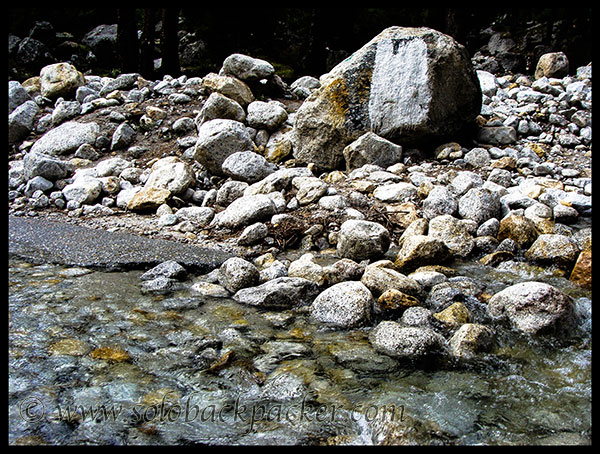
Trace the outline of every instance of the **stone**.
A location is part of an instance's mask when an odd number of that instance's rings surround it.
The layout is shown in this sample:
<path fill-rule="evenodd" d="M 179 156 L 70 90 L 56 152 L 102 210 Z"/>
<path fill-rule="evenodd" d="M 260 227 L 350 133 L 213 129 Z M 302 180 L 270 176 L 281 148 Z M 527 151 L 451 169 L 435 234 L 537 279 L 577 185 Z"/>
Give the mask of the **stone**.
<path fill-rule="evenodd" d="M 367 287 L 360 282 L 354 281 L 348 281 L 336 284 L 328 288 L 317 296 L 311 306 L 311 315 L 315 320 L 333 327 L 345 329 L 360 326 L 369 320 L 373 298 L 371 293 Z"/>
<path fill-rule="evenodd" d="M 171 193 L 168 189 L 151 187 L 144 187 L 133 195 L 127 204 L 127 209 L 134 211 L 149 211 L 156 210 L 161 205 L 165 203 L 171 197 Z"/>
<path fill-rule="evenodd" d="M 202 80 L 203 86 L 210 92 L 217 92 L 234 100 L 243 107 L 245 107 L 255 99 L 249 87 L 242 81 L 234 77 L 223 75 L 223 76 L 213 73 L 208 73 Z"/>
<path fill-rule="evenodd" d="M 483 188 L 472 188 L 458 200 L 458 214 L 464 219 L 469 219 L 474 220 L 477 224 L 481 224 L 491 218 L 495 218 L 499 217 L 501 210 L 500 202 L 498 196 L 487 189 Z"/>
<path fill-rule="evenodd" d="M 239 151 L 228 156 L 223 162 L 221 168 L 224 174 L 232 178 L 246 182 L 251 184 L 262 180 L 277 170 L 276 166 L 270 163 L 262 156 L 252 151 Z"/>
<path fill-rule="evenodd" d="M 113 134 L 110 148 L 113 150 L 123 149 L 128 147 L 134 140 L 135 136 L 135 131 L 129 124 L 125 122 L 118 126 Z"/>
<path fill-rule="evenodd" d="M 450 252 L 444 243 L 439 239 L 426 235 L 413 235 L 403 239 L 402 246 L 398 252 L 395 263 L 396 267 L 401 270 L 413 270 L 423 265 L 432 264 L 438 264 L 450 258 Z"/>
<path fill-rule="evenodd" d="M 570 297 L 554 286 L 544 283 L 533 281 L 527 281 L 510 286 L 492 296 L 488 302 L 488 311 L 491 317 L 498 320 L 507 319 L 513 328 L 528 334 L 541 334 L 555 330 L 564 330 L 573 326 L 574 320 L 574 303 Z"/>
<path fill-rule="evenodd" d="M 273 102 L 254 101 L 247 106 L 247 114 L 246 121 L 249 126 L 258 129 L 264 129 L 268 131 L 275 131 L 288 119 L 288 113 L 280 104 Z"/>
<path fill-rule="evenodd" d="M 93 122 L 83 123 L 73 121 L 64 123 L 59 126 L 48 131 L 33 144 L 31 151 L 45 154 L 54 155 L 64 154 L 75 151 L 83 144 L 94 144 L 99 133 L 99 127 L 97 123 Z"/>
<path fill-rule="evenodd" d="M 85 81 L 83 75 L 72 65 L 68 63 L 57 63 L 43 67 L 40 72 L 40 84 L 42 96 L 47 97 L 51 99 L 55 99 L 59 97 L 64 97 L 66 98 L 74 96 L 78 87 L 85 85 Z"/>
<path fill-rule="evenodd" d="M 471 315 L 468 310 L 464 304 L 460 302 L 457 302 L 452 304 L 440 312 L 433 314 L 433 318 L 434 317 L 446 325 L 452 327 L 457 327 L 463 324 L 468 323 L 471 319 Z"/>
<path fill-rule="evenodd" d="M 23 176 L 25 180 L 29 180 L 37 176 L 40 176 L 49 180 L 54 181 L 65 178 L 71 173 L 73 169 L 70 163 L 39 152 L 31 151 L 25 155 L 23 161 Z"/>
<path fill-rule="evenodd" d="M 243 196 L 245 190 L 249 187 L 248 183 L 242 181 L 232 180 L 224 183 L 218 190 L 216 195 L 215 204 L 225 207 L 237 199 Z"/>
<path fill-rule="evenodd" d="M 310 305 L 318 293 L 318 288 L 314 282 L 302 278 L 284 277 L 280 277 L 268 281 L 256 287 L 245 288 L 238 291 L 232 298 L 241 303 L 268 309 L 288 309 L 300 306 Z"/>
<path fill-rule="evenodd" d="M 26 89 L 17 81 L 12 80 L 8 82 L 8 113 L 9 115 L 18 107 L 22 104 L 27 101 L 32 100 Z"/>
<path fill-rule="evenodd" d="M 507 239 L 513 240 L 519 248 L 527 248 L 535 241 L 538 236 L 538 233 L 533 222 L 522 215 L 512 214 L 503 218 L 500 222 L 497 238 L 500 241 Z"/>
<path fill-rule="evenodd" d="M 376 263 L 366 266 L 365 270 L 361 278 L 361 282 L 370 290 L 374 297 L 378 298 L 385 292 L 390 289 L 395 289 L 410 296 L 414 297 L 420 301 L 424 299 L 424 294 L 423 287 L 415 280 L 393 269 L 382 266 L 384 264 Z"/>
<path fill-rule="evenodd" d="M 517 142 L 517 132 L 514 127 L 504 126 L 485 126 L 478 129 L 476 140 L 481 143 L 495 145 L 508 145 Z"/>
<path fill-rule="evenodd" d="M 341 258 L 348 258 L 357 261 L 368 259 L 376 258 L 384 254 L 388 250 L 390 243 L 390 235 L 387 229 L 381 225 L 375 222 L 360 220 L 348 220 L 343 223 L 338 234 L 337 253 Z"/>
<path fill-rule="evenodd" d="M 232 257 L 224 262 L 219 269 L 218 279 L 221 286 L 222 286 L 232 293 L 235 293 L 243 288 L 252 287 L 258 283 L 259 275 L 259 270 L 251 263 L 239 257 Z"/>
<path fill-rule="evenodd" d="M 270 63 L 264 60 L 237 53 L 229 56 L 223 61 L 223 72 L 227 75 L 235 76 L 235 77 L 244 81 L 249 80 L 258 80 L 268 78 L 275 74 L 275 69 Z"/>
<path fill-rule="evenodd" d="M 326 192 L 328 187 L 327 184 L 318 178 L 314 177 L 297 177 L 292 180 L 292 184 L 298 189 L 296 196 L 298 203 L 302 206 L 307 205 L 320 199 Z"/>
<path fill-rule="evenodd" d="M 390 288 L 382 293 L 376 301 L 374 308 L 376 313 L 381 314 L 399 314 L 409 307 L 419 306 L 420 302 L 418 299 L 412 296 L 393 288 Z"/>
<path fill-rule="evenodd" d="M 13 144 L 18 142 L 26 137 L 33 129 L 35 117 L 39 110 L 38 105 L 33 101 L 29 100 L 24 102 L 17 107 L 9 114 L 8 121 L 8 143 Z"/>
<path fill-rule="evenodd" d="M 465 323 L 454 333 L 449 342 L 451 353 L 454 357 L 460 360 L 470 360 L 478 356 L 477 354 L 491 351 L 495 343 L 495 333 L 493 329 L 485 325 L 473 323 Z"/>
<path fill-rule="evenodd" d="M 349 171 L 359 168 L 366 164 L 373 164 L 386 168 L 402 161 L 402 147 L 388 140 L 383 138 L 372 132 L 368 131 L 343 149 L 343 154 L 346 165 L 346 170 Z"/>
<path fill-rule="evenodd" d="M 179 280 L 184 279 L 187 273 L 185 268 L 177 262 L 173 260 L 170 260 L 163 262 L 147 271 L 139 277 L 142 280 L 151 280 L 161 276 L 172 279 Z"/>
<path fill-rule="evenodd" d="M 265 194 L 259 194 L 240 197 L 233 202 L 223 211 L 216 215 L 215 221 L 218 226 L 233 229 L 270 218 L 276 212 L 276 208 L 271 197 Z"/>
<path fill-rule="evenodd" d="M 378 186 L 373 193 L 373 197 L 384 202 L 406 202 L 418 200 L 417 193 L 419 189 L 412 184 L 405 182 L 401 182 Z"/>
<path fill-rule="evenodd" d="M 149 177 L 146 181 L 145 187 L 149 188 L 151 187 L 165 189 L 169 190 L 173 194 L 182 194 L 191 186 L 195 183 L 195 178 L 194 173 L 188 164 L 173 155 L 165 158 L 161 158 L 152 165 Z"/>
<path fill-rule="evenodd" d="M 76 179 L 73 183 L 66 186 L 62 189 L 63 196 L 68 201 L 75 201 L 81 204 L 88 204 L 93 202 L 100 196 L 102 189 L 101 181 L 91 176 L 83 176 Z"/>
<path fill-rule="evenodd" d="M 474 245 L 474 239 L 465 226 L 464 222 L 450 215 L 442 215 L 434 218 L 429 221 L 429 228 L 428 235 L 434 238 L 441 240 L 448 249 L 449 253 L 455 256 L 462 257 L 467 257 L 473 249 Z"/>
<path fill-rule="evenodd" d="M 422 211 L 424 219 L 430 219 L 442 215 L 455 215 L 458 207 L 458 202 L 454 194 L 445 186 L 435 185 L 429 192 L 422 205 Z"/>
<path fill-rule="evenodd" d="M 298 259 L 290 263 L 288 270 L 288 277 L 298 277 L 313 281 L 320 286 L 324 285 L 325 281 L 325 271 L 323 267 L 315 262 L 315 258 L 313 254 L 309 253 L 304 254 Z"/>
<path fill-rule="evenodd" d="M 570 280 L 580 286 L 592 290 L 592 250 L 591 246 L 581 251 L 574 266 L 569 278 Z"/>
<path fill-rule="evenodd" d="M 244 124 L 234 120 L 222 119 L 216 119 L 205 122 L 201 125 L 198 131 L 198 136 L 195 148 L 194 158 L 215 175 L 224 175 L 222 168 L 223 162 L 233 153 L 252 150 L 254 149 L 254 145 L 250 136 Z"/>
<path fill-rule="evenodd" d="M 258 222 L 245 228 L 238 238 L 237 244 L 247 246 L 253 245 L 259 243 L 266 238 L 269 232 L 267 227 L 264 223 Z"/>
<path fill-rule="evenodd" d="M 198 128 L 205 122 L 215 119 L 230 119 L 240 122 L 244 122 L 246 119 L 246 113 L 239 103 L 228 97 L 216 92 L 212 92 L 204 104 L 200 112 L 194 120 Z"/>
<path fill-rule="evenodd" d="M 200 227 L 204 227 L 208 226 L 214 217 L 214 210 L 209 207 L 204 207 L 192 206 L 190 207 L 184 207 L 178 210 L 175 214 L 176 217 L 179 222 L 183 221 L 187 221 L 191 222 L 196 226 Z"/>
<path fill-rule="evenodd" d="M 100 177 L 119 176 L 124 170 L 133 166 L 133 163 L 125 159 L 118 157 L 113 157 L 100 161 L 95 167 L 97 176 Z"/>
<path fill-rule="evenodd" d="M 543 234 L 538 236 L 536 240 L 531 245 L 525 254 L 526 259 L 537 264 L 550 266 L 555 265 L 562 269 L 571 270 L 580 253 L 579 248 L 575 242 L 566 235 L 556 234 Z"/>
<path fill-rule="evenodd" d="M 562 78 L 569 74 L 569 62 L 567 56 L 562 52 L 553 52 L 544 54 L 539 58 L 535 72 L 535 79 L 539 79 L 543 77 L 554 78 Z"/>
<path fill-rule="evenodd" d="M 336 169 L 344 162 L 343 149 L 368 131 L 400 145 L 412 145 L 455 133 L 476 118 L 481 109 L 481 91 L 478 80 L 465 49 L 450 37 L 429 28 L 389 27 L 322 78 L 321 85 L 303 104 L 296 113 L 293 138 L 295 156 L 300 162 L 313 163 L 324 169 Z"/>
<path fill-rule="evenodd" d="M 406 327 L 394 321 L 383 321 L 376 326 L 370 334 L 369 341 L 377 351 L 399 359 L 414 360 L 419 360 L 427 357 L 443 355 L 447 354 L 448 348 L 446 340 L 439 334 L 427 327 L 418 327 L 414 326 Z"/>

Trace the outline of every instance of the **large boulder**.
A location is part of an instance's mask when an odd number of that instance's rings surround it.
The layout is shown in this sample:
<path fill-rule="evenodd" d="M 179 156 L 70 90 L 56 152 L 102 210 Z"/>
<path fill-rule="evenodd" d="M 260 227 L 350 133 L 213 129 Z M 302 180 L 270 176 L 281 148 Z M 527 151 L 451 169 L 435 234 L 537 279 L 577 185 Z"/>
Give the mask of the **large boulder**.
<path fill-rule="evenodd" d="M 60 97 L 65 97 L 74 96 L 77 88 L 85 84 L 85 80 L 82 74 L 72 65 L 68 63 L 58 63 L 46 66 L 40 71 L 40 79 L 41 95 L 53 99 Z"/>
<path fill-rule="evenodd" d="M 495 319 L 508 319 L 512 327 L 520 331 L 531 334 L 540 333 L 555 329 L 563 329 L 571 327 L 574 322 L 574 303 L 570 297 L 554 286 L 540 282 L 530 281 L 513 285 L 493 295 L 488 302 L 488 312 Z"/>
<path fill-rule="evenodd" d="M 369 131 L 400 145 L 414 145 L 454 134 L 476 118 L 481 109 L 481 91 L 478 79 L 465 49 L 452 38 L 429 28 L 389 27 L 322 78 L 321 87 L 309 96 L 297 112 L 293 136 L 295 157 L 304 162 L 312 162 L 325 169 L 338 168 L 344 161 L 343 149 L 350 143 Z"/>
<path fill-rule="evenodd" d="M 32 146 L 31 151 L 44 154 L 55 155 L 65 154 L 77 150 L 82 144 L 94 144 L 99 133 L 99 128 L 98 124 L 93 122 L 83 123 L 70 121 L 50 130 L 37 140 Z"/>

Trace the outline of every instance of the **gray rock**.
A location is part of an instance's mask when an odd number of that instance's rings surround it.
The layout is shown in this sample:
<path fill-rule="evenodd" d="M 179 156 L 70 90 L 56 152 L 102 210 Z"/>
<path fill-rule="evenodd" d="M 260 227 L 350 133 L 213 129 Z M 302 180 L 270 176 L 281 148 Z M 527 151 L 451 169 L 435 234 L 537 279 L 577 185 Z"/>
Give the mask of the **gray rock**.
<path fill-rule="evenodd" d="M 57 125 L 67 120 L 75 117 L 81 113 L 81 104 L 77 101 L 62 101 L 57 103 L 52 113 L 52 124 Z"/>
<path fill-rule="evenodd" d="M 163 277 L 171 279 L 180 280 L 185 278 L 187 272 L 183 266 L 173 260 L 169 260 L 164 262 L 163 262 L 149 270 L 140 276 L 140 279 L 146 281 L 155 279 L 159 277 Z"/>
<path fill-rule="evenodd" d="M 481 188 L 472 188 L 458 200 L 458 212 L 461 217 L 465 219 L 470 219 L 480 224 L 494 217 L 499 218 L 501 211 L 501 207 L 499 199 L 496 195 L 487 189 Z"/>
<path fill-rule="evenodd" d="M 218 190 L 216 194 L 215 204 L 225 207 L 237 199 L 243 196 L 245 191 L 248 187 L 248 183 L 241 181 L 232 180 L 224 183 Z"/>
<path fill-rule="evenodd" d="M 95 167 L 97 176 L 100 177 L 115 176 L 119 176 L 124 170 L 133 166 L 133 163 L 125 159 L 118 157 L 112 157 L 104 160 L 98 163 Z"/>
<path fill-rule="evenodd" d="M 422 359 L 426 357 L 444 355 L 448 353 L 448 348 L 446 340 L 439 334 L 427 327 L 405 327 L 398 323 L 393 321 L 383 321 L 370 333 L 369 340 L 376 350 L 380 352 L 399 359 L 416 360 Z"/>
<path fill-rule="evenodd" d="M 541 77 L 556 78 L 561 78 L 567 75 L 569 71 L 569 61 L 566 55 L 562 52 L 545 53 L 539 58 L 535 72 L 535 79 L 540 79 Z"/>
<path fill-rule="evenodd" d="M 495 319 L 508 319 L 512 327 L 520 331 L 530 334 L 539 334 L 556 329 L 567 329 L 574 324 L 574 304 L 571 298 L 555 287 L 545 283 L 530 281 L 513 285 L 493 295 L 488 302 L 488 312 Z"/>
<path fill-rule="evenodd" d="M 259 222 L 246 227 L 239 237 L 237 241 L 238 245 L 244 245 L 249 246 L 261 242 L 268 234 L 268 230 L 267 226 L 263 223 Z"/>
<path fill-rule="evenodd" d="M 284 277 L 279 277 L 258 286 L 239 290 L 232 298 L 241 303 L 264 308 L 277 309 L 291 308 L 310 304 L 318 293 L 318 286 L 313 282 L 302 278 Z"/>
<path fill-rule="evenodd" d="M 217 214 L 215 221 L 218 226 L 233 229 L 256 222 L 264 220 L 269 218 L 276 213 L 276 207 L 271 196 L 264 194 L 258 194 L 256 195 L 244 196 L 237 199 L 228 206 L 224 211 Z"/>
<path fill-rule="evenodd" d="M 480 128 L 478 131 L 476 140 L 481 143 L 495 145 L 508 145 L 516 142 L 517 138 L 517 132 L 513 127 L 501 126 L 486 126 Z"/>
<path fill-rule="evenodd" d="M 555 265 L 560 268 L 567 270 L 571 270 L 576 261 L 580 251 L 578 245 L 566 235 L 556 234 L 543 234 L 538 236 L 536 240 L 530 246 L 525 255 L 528 260 L 539 264 L 548 266 Z"/>
<path fill-rule="evenodd" d="M 336 328 L 350 328 L 358 326 L 369 320 L 373 299 L 372 295 L 368 288 L 360 282 L 354 281 L 349 281 L 335 284 L 324 291 L 317 296 L 311 306 L 311 314 L 314 319 L 320 322 Z"/>
<path fill-rule="evenodd" d="M 349 258 L 356 261 L 360 261 L 364 259 L 369 259 L 376 258 L 384 254 L 388 250 L 390 243 L 390 236 L 388 230 L 380 224 L 374 222 L 361 220 L 348 220 L 343 223 L 338 234 L 337 251 L 338 255 L 343 258 Z"/>
<path fill-rule="evenodd" d="M 74 151 L 84 144 L 94 144 L 99 133 L 99 125 L 93 122 L 83 123 L 70 121 L 50 130 L 46 133 L 33 144 L 31 151 L 45 154 L 54 155 L 65 154 Z"/>
<path fill-rule="evenodd" d="M 453 215 L 457 212 L 458 204 L 454 194 L 445 186 L 437 185 L 431 189 L 422 206 L 423 217 L 426 219 L 430 219 L 444 214 Z"/>
<path fill-rule="evenodd" d="M 31 97 L 18 81 L 12 80 L 8 82 L 8 113 L 9 115 L 18 107 L 25 102 L 31 100 Z"/>
<path fill-rule="evenodd" d="M 412 235 L 404 239 L 396 257 L 395 266 L 399 269 L 409 271 L 424 265 L 442 263 L 450 258 L 450 253 L 443 241 L 435 237 L 427 235 Z"/>
<path fill-rule="evenodd" d="M 324 169 L 338 168 L 343 162 L 343 150 L 350 143 L 369 131 L 398 144 L 405 145 L 456 132 L 476 117 L 481 109 L 481 93 L 479 82 L 464 48 L 448 36 L 427 28 L 389 27 L 322 78 L 322 86 L 305 101 L 296 114 L 293 138 L 295 157 L 302 162 L 312 162 Z"/>
<path fill-rule="evenodd" d="M 378 186 L 373 193 L 373 197 L 384 202 L 401 202 L 418 201 L 418 188 L 413 185 L 413 184 L 405 182 L 401 182 Z"/>
<path fill-rule="evenodd" d="M 67 201 L 75 201 L 81 204 L 88 204 L 93 202 L 100 196 L 102 189 L 102 182 L 96 178 L 89 176 L 83 176 L 78 178 L 71 184 L 65 186 L 62 190 L 64 197 Z"/>
<path fill-rule="evenodd" d="M 246 114 L 240 104 L 228 97 L 214 91 L 208 98 L 197 116 L 194 120 L 198 128 L 205 122 L 215 119 L 228 119 L 243 122 L 246 120 Z"/>
<path fill-rule="evenodd" d="M 483 180 L 480 175 L 470 171 L 462 171 L 457 174 L 451 181 L 450 188 L 456 195 L 460 196 L 467 192 L 470 189 L 474 187 L 478 187 L 483 184 Z"/>
<path fill-rule="evenodd" d="M 28 181 L 25 187 L 24 192 L 25 196 L 31 197 L 35 192 L 40 190 L 44 192 L 50 189 L 54 186 L 52 182 L 40 176 L 36 176 Z"/>
<path fill-rule="evenodd" d="M 254 148 L 252 140 L 244 124 L 234 120 L 222 119 L 216 119 L 205 122 L 201 125 L 198 131 L 198 137 L 195 148 L 194 158 L 208 169 L 212 173 L 216 175 L 223 175 L 222 164 L 231 154 L 238 152 L 253 150 Z"/>
<path fill-rule="evenodd" d="M 72 65 L 68 63 L 57 63 L 43 67 L 40 72 L 40 87 L 42 96 L 54 99 L 61 97 L 69 97 L 74 96 L 77 88 L 85 84 L 85 80 L 82 74 Z"/>
<path fill-rule="evenodd" d="M 28 100 L 18 106 L 9 114 L 8 121 L 8 143 L 13 144 L 18 142 L 23 139 L 32 131 L 34 124 L 34 119 L 39 109 L 37 105 L 34 101 Z"/>
<path fill-rule="evenodd" d="M 402 147 L 387 140 L 370 131 L 369 131 L 343 149 L 343 153 L 346 164 L 347 172 L 361 167 L 366 164 L 373 164 L 385 168 L 402 161 Z"/>
<path fill-rule="evenodd" d="M 178 210 L 175 214 L 176 217 L 179 222 L 184 221 L 190 221 L 195 225 L 200 227 L 204 227 L 209 225 L 215 215 L 214 210 L 209 207 L 201 207 L 194 206 L 190 207 L 184 207 Z"/>
<path fill-rule="evenodd" d="M 242 80 L 257 80 L 271 77 L 275 72 L 275 70 L 271 64 L 264 60 L 252 57 L 242 54 L 232 54 L 225 59 L 223 63 L 223 70 L 225 74 L 234 76 Z"/>
<path fill-rule="evenodd" d="M 465 162 L 475 168 L 480 168 L 490 165 L 491 159 L 489 152 L 483 148 L 474 148 L 465 154 L 464 158 Z"/>
<path fill-rule="evenodd" d="M 297 201 L 301 205 L 307 205 L 320 199 L 327 191 L 328 187 L 326 183 L 318 178 L 310 176 L 312 177 L 297 177 L 292 180 L 292 184 L 298 189 L 296 196 Z"/>
<path fill-rule="evenodd" d="M 224 174 L 232 178 L 246 182 L 251 184 L 262 180 L 277 170 L 276 166 L 270 163 L 262 156 L 252 151 L 241 151 L 229 155 L 222 163 L 221 168 Z"/>
<path fill-rule="evenodd" d="M 193 172 L 189 165 L 173 155 L 165 158 L 160 159 L 153 164 L 150 175 L 146 181 L 145 185 L 146 189 L 150 187 L 167 189 L 174 194 L 183 194 L 189 187 L 195 183 L 195 177 Z"/>
<path fill-rule="evenodd" d="M 433 320 L 432 313 L 430 310 L 420 306 L 414 306 L 406 309 L 403 313 L 401 319 L 402 324 L 409 326 L 416 326 L 431 327 L 432 322 Z"/>
<path fill-rule="evenodd" d="M 321 86 L 320 82 L 317 78 L 310 76 L 303 76 L 294 81 L 290 86 L 292 92 L 302 99 L 306 99 L 313 92 Z"/>
<path fill-rule="evenodd" d="M 277 103 L 273 102 L 254 101 L 248 105 L 246 121 L 249 126 L 258 129 L 264 129 L 268 131 L 275 131 L 288 119 L 288 113 L 282 106 Z"/>
<path fill-rule="evenodd" d="M 221 285 L 232 293 L 235 293 L 243 288 L 252 287 L 258 283 L 259 275 L 258 269 L 251 263 L 239 257 L 232 257 L 224 262 L 220 267 L 218 276 L 219 284 Z"/>
<path fill-rule="evenodd" d="M 377 298 L 388 289 L 395 289 L 414 297 L 420 300 L 424 299 L 424 292 L 422 286 L 415 280 L 393 269 L 380 266 L 376 263 L 367 266 L 361 278 L 361 282 L 370 290 L 373 296 Z"/>
<path fill-rule="evenodd" d="M 135 130 L 127 123 L 122 123 L 115 131 L 113 134 L 110 148 L 113 150 L 123 149 L 129 146 L 133 142 L 135 135 Z"/>

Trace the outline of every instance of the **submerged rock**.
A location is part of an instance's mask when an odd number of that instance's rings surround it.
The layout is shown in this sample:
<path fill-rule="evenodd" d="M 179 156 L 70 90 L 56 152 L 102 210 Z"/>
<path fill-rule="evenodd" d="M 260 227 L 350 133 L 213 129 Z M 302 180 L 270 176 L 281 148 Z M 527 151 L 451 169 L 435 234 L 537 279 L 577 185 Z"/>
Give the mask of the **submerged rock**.
<path fill-rule="evenodd" d="M 406 327 L 394 321 L 383 321 L 373 329 L 370 335 L 369 340 L 376 350 L 387 355 L 401 359 L 418 360 L 428 356 L 446 354 L 448 349 L 447 342 L 440 334 L 427 327 Z"/>

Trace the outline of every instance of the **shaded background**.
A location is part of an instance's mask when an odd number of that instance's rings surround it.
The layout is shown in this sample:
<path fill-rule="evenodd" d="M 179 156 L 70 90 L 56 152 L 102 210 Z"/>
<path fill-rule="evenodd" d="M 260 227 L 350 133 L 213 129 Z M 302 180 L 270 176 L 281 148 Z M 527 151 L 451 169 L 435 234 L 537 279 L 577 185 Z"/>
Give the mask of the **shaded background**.
<path fill-rule="evenodd" d="M 453 36 L 466 47 L 471 55 L 489 52 L 487 46 L 494 33 L 514 43 L 509 53 L 514 61 L 513 72 L 533 73 L 539 55 L 549 51 L 564 51 L 569 58 L 572 70 L 592 61 L 591 8 L 425 8 L 228 8 L 130 9 L 10 8 L 8 12 L 9 56 L 9 78 L 23 78 L 38 74 L 43 65 L 57 61 L 72 61 L 81 71 L 101 75 L 135 71 L 147 78 L 159 77 L 163 74 L 184 74 L 202 76 L 211 71 L 218 72 L 224 59 L 233 52 L 244 53 L 267 60 L 274 65 L 279 75 L 288 82 L 303 75 L 318 76 L 326 72 L 385 28 L 394 25 L 431 27 Z M 81 42 L 86 34 L 100 24 L 119 24 L 118 40 L 106 54 Z M 38 25 L 40 21 L 48 22 L 50 26 Z"/>

